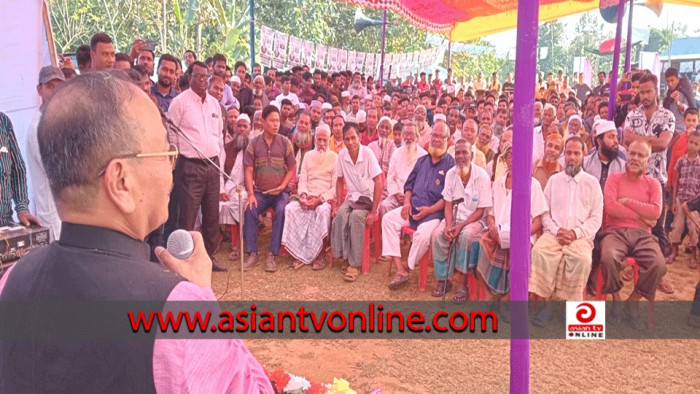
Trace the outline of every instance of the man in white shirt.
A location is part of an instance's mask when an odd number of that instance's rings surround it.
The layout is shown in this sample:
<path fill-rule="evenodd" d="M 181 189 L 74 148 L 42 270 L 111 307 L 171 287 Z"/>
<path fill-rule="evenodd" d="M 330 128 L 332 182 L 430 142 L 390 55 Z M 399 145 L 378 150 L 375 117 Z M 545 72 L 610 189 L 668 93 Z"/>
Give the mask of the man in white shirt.
<path fill-rule="evenodd" d="M 484 218 L 485 211 L 493 205 L 491 185 L 490 178 L 484 169 L 471 162 L 471 155 L 472 147 L 466 140 L 460 139 L 455 146 L 455 166 L 446 173 L 445 186 L 442 194 L 444 201 L 444 214 L 445 218 L 434 232 L 433 243 L 433 260 L 437 282 L 431 296 L 438 297 L 452 288 L 451 278 L 455 270 L 461 272 L 462 276 L 453 299 L 457 301 L 464 301 L 468 298 L 467 279 L 467 272 L 475 267 L 468 267 L 467 262 L 472 242 L 485 227 Z M 455 217 L 453 210 L 453 203 L 460 199 L 464 199 L 457 208 Z M 449 248 L 453 248 L 450 255 Z"/>
<path fill-rule="evenodd" d="M 220 224 L 227 225 L 239 224 L 241 211 L 241 206 L 245 206 L 247 199 L 247 193 L 245 189 L 243 159 L 248 142 L 248 137 L 251 126 L 250 118 L 245 114 L 240 114 L 236 120 L 235 129 L 235 133 L 231 141 L 225 143 L 220 155 L 220 161 L 223 165 L 223 170 L 229 177 L 221 176 L 220 191 Z M 231 259 L 237 258 L 239 252 L 236 246 L 232 246 Z M 239 201 L 237 186 L 241 186 L 241 201 Z"/>
<path fill-rule="evenodd" d="M 532 157 L 533 163 L 543 158 L 544 156 L 544 142 L 551 124 L 553 123 L 556 117 L 556 108 L 552 104 L 546 103 L 542 112 L 542 125 L 535 128 L 533 134 L 533 155 Z"/>
<path fill-rule="evenodd" d="M 223 271 L 227 269 L 218 264 L 214 256 L 217 247 L 219 232 L 220 175 L 218 170 L 209 164 L 209 160 L 218 165 L 220 152 L 223 146 L 223 116 L 219 102 L 207 92 L 208 68 L 203 62 L 194 62 L 192 66 L 190 89 L 186 90 L 172 100 L 168 113 L 171 120 L 180 130 L 170 128 L 168 136 L 170 143 L 176 145 L 180 153 L 180 159 L 174 176 L 175 190 L 180 206 L 179 227 L 192 232 L 200 207 L 202 212 L 202 233 L 207 252 L 212 260 L 214 271 Z"/>
<path fill-rule="evenodd" d="M 392 131 L 392 125 L 391 120 L 387 117 L 382 117 L 378 124 L 377 129 L 379 136 L 377 140 L 367 144 L 374 154 L 383 172 L 386 174 L 389 168 L 391 158 L 397 146 L 391 141 L 389 141 L 389 137 Z"/>
<path fill-rule="evenodd" d="M 367 147 L 360 144 L 359 127 L 356 123 L 346 123 L 343 128 L 343 140 L 346 147 L 339 154 L 337 169 L 336 198 L 337 204 L 333 209 L 332 214 L 331 245 L 334 258 L 348 259 L 349 267 L 345 270 L 344 277 L 345 281 L 352 282 L 356 281 L 359 275 L 363 250 L 370 245 L 364 245 L 364 235 L 365 227 L 371 227 L 378 218 L 378 207 L 381 198 L 382 188 L 381 169 L 372 151 Z M 338 208 L 338 204 L 343 200 L 343 195 L 347 184 L 347 198 Z"/>
<path fill-rule="evenodd" d="M 529 291 L 542 299 L 581 300 L 586 283 L 591 269 L 593 240 L 602 223 L 603 207 L 603 195 L 597 179 L 582 170 L 584 142 L 577 135 L 569 139 L 565 145 L 566 168 L 564 172 L 557 173 L 550 178 L 544 190 L 545 198 L 550 209 L 542 218 L 544 233 L 537 241 L 532 249 L 531 256 L 532 261 L 529 282 Z M 532 323 L 541 326 L 546 325 L 552 318 L 551 307 L 548 302 L 546 307 L 539 312 Z"/>
<path fill-rule="evenodd" d="M 416 124 L 412 122 L 405 123 L 402 135 L 403 141 L 403 145 L 395 150 L 391 158 L 386 179 L 386 186 L 388 197 L 381 202 L 379 209 L 380 218 L 391 210 L 403 206 L 405 196 L 404 193 L 404 185 L 416 162 L 420 158 L 428 153 L 417 144 L 418 135 Z"/>
<path fill-rule="evenodd" d="M 50 241 L 56 240 L 60 238 L 61 223 L 42 161 L 38 141 L 37 128 L 46 104 L 59 86 L 65 82 L 65 78 L 60 69 L 54 66 L 43 66 L 40 71 L 37 92 L 41 98 L 42 103 L 33 120 L 28 131 L 27 140 L 27 164 L 32 184 L 32 196 L 29 201 L 35 206 L 29 210 L 35 213 L 37 218 L 45 227 L 49 228 Z"/>
<path fill-rule="evenodd" d="M 282 100 L 287 99 L 291 101 L 296 110 L 299 106 L 300 102 L 297 95 L 290 92 L 291 86 L 291 80 L 289 76 L 281 76 L 281 88 L 282 92 L 275 99 L 275 101 L 278 105 L 278 109 L 282 107 Z"/>

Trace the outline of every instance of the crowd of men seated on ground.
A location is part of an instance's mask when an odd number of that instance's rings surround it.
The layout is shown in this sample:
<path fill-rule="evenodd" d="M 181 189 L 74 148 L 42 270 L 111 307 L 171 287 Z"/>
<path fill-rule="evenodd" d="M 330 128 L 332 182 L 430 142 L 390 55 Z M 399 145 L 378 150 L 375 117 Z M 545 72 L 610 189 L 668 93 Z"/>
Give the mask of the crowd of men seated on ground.
<path fill-rule="evenodd" d="M 200 228 L 216 271 L 227 269 L 214 258 L 221 239 L 220 226 L 237 225 L 242 215 L 245 251 L 233 246 L 232 259 L 245 252 L 244 270 L 259 266 L 258 232 L 264 215 L 272 218 L 271 242 L 262 267 L 274 273 L 282 246 L 292 256 L 291 267 L 321 270 L 328 265 L 323 252 L 329 246 L 334 258 L 348 262 L 342 268 L 343 278 L 350 283 L 359 277 L 367 229 L 380 226 L 382 254 L 396 270 L 388 285 L 393 291 L 402 287 L 421 258 L 431 250 L 436 278 L 433 297 L 453 290 L 456 302 L 468 299 L 467 274 L 475 271 L 480 282 L 488 288 L 487 299 L 508 297 L 510 218 L 512 197 L 512 123 L 514 86 L 510 73 L 501 85 L 495 72 L 488 82 L 481 75 L 455 83 L 449 69 L 445 80 L 422 73 L 400 82 L 392 75 L 385 86 L 357 72 L 328 73 L 305 66 L 283 71 L 255 66 L 251 72 L 242 60 L 231 65 L 225 55 L 216 54 L 202 63 L 191 50 L 182 59 L 163 53 L 154 68 L 154 54 L 136 39 L 129 54 L 116 54 L 110 37 L 100 32 L 77 54 L 80 73 L 122 67 L 162 111 L 169 125 L 169 140 L 179 152 L 167 223 L 148 237 L 152 246 L 159 245 L 172 230 Z M 660 97 L 657 77 L 645 71 L 625 73 L 619 84 L 614 121 L 608 121 L 609 85 L 601 72 L 598 86 L 591 88 L 583 82 L 583 75 L 573 76 L 578 83 L 570 87 L 564 74 L 538 81 L 533 140 L 531 199 L 532 260 L 529 289 L 535 299 L 576 300 L 595 292 L 594 280 L 600 268 L 604 282 L 602 292 L 619 299 L 627 256 L 636 258 L 640 275 L 629 300 L 654 299 L 656 291 L 674 292 L 664 275 L 678 253 L 684 234 L 690 237 L 690 269 L 697 268 L 698 215 L 687 208 L 700 193 L 700 134 L 697 130 L 698 114 L 689 82 L 672 67 L 664 73 L 669 92 Z M 49 81 L 40 76 L 38 91 L 45 102 L 58 83 L 77 74 L 67 65 Z M 408 256 L 402 256 L 401 240 L 403 227 L 413 229 Z M 55 229 L 59 218 L 38 211 L 41 221 Z M 546 325 L 552 312 L 544 308 L 534 321 Z M 625 312 L 639 323 L 634 305 Z M 29 161 L 38 161 L 30 140 Z M 51 198 L 36 192 L 37 205 Z M 39 168 L 32 176 L 33 182 L 42 182 Z"/>

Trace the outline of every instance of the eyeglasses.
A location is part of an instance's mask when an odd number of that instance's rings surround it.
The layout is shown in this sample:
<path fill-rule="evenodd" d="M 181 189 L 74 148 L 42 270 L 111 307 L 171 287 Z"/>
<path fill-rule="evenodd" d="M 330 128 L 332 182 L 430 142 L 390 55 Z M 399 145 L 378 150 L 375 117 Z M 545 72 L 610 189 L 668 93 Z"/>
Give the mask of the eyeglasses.
<path fill-rule="evenodd" d="M 170 143 L 168 152 L 141 153 L 136 153 L 123 155 L 111 158 L 107 163 L 103 169 L 99 172 L 97 176 L 100 177 L 104 174 L 110 162 L 117 159 L 143 158 L 168 157 L 171 167 L 171 171 L 175 169 L 177 158 L 179 154 L 178 150 L 176 146 Z"/>
<path fill-rule="evenodd" d="M 208 75 L 206 74 L 198 74 L 192 73 L 191 75 L 192 79 L 206 79 Z"/>
<path fill-rule="evenodd" d="M 442 135 L 440 135 L 433 133 L 430 134 L 431 139 L 442 140 L 446 139 L 447 137 L 448 136 Z"/>

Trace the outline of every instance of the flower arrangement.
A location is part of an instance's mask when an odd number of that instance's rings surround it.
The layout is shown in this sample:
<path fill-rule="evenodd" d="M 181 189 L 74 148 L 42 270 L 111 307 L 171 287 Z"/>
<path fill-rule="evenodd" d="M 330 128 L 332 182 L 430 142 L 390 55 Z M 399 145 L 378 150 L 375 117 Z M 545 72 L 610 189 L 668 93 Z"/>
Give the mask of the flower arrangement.
<path fill-rule="evenodd" d="M 280 369 L 277 369 L 271 372 L 266 371 L 267 375 L 271 382 L 276 393 L 281 394 L 358 394 L 350 386 L 349 382 L 343 379 L 334 378 L 332 384 L 324 384 L 316 382 L 311 382 L 305 378 L 291 374 Z M 380 394 L 379 388 L 371 393 L 374 394 Z"/>

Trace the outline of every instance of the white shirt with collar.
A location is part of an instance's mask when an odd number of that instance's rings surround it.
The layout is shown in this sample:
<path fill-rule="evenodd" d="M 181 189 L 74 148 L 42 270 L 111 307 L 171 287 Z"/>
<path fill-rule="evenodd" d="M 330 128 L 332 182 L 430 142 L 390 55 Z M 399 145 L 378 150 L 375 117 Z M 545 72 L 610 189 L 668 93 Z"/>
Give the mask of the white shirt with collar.
<path fill-rule="evenodd" d="M 447 172 L 445 180 L 445 186 L 442 194 L 445 201 L 453 201 L 460 198 L 465 200 L 459 204 L 456 217 L 454 219 L 455 223 L 464 221 L 475 211 L 480 208 L 491 208 L 493 204 L 491 182 L 490 178 L 484 169 L 470 162 L 471 169 L 470 177 L 465 187 L 462 182 L 461 178 L 457 172 L 457 166 L 453 167 Z"/>
<path fill-rule="evenodd" d="M 542 221 L 545 231 L 555 236 L 560 228 L 572 230 L 576 233 L 577 239 L 585 238 L 592 244 L 594 238 L 602 223 L 603 211 L 603 195 L 598 180 L 591 175 L 582 170 L 573 178 L 564 172 L 560 172 L 551 176 L 544 189 L 544 193 L 549 209 L 543 216 Z"/>
<path fill-rule="evenodd" d="M 360 145 L 357 159 L 354 164 L 347 148 L 340 151 L 338 159 L 338 167 L 337 165 L 338 178 L 344 178 L 347 191 L 347 201 L 354 202 L 358 200 L 362 195 L 373 201 L 374 189 L 374 178 L 382 173 L 380 166 L 372 150 L 365 146 Z"/>
<path fill-rule="evenodd" d="M 411 158 L 405 144 L 398 148 L 396 150 L 391 157 L 387 177 L 387 190 L 389 197 L 398 193 L 403 194 L 405 182 L 412 171 L 418 159 L 428 153 L 425 150 L 416 144 L 416 152 Z"/>
<path fill-rule="evenodd" d="M 542 131 L 542 126 L 538 126 L 534 128 L 533 135 L 533 153 L 532 158 L 533 164 L 544 157 L 544 137 Z"/>
<path fill-rule="evenodd" d="M 168 114 L 173 123 L 179 127 L 187 138 L 208 158 L 217 157 L 223 148 L 223 120 L 220 103 L 212 96 L 207 93 L 204 100 L 191 89 L 187 89 L 172 100 Z M 169 142 L 176 145 L 181 155 L 187 158 L 196 159 L 201 158 L 198 152 L 181 136 L 171 129 L 168 133 Z"/>

